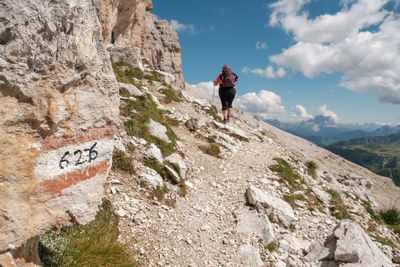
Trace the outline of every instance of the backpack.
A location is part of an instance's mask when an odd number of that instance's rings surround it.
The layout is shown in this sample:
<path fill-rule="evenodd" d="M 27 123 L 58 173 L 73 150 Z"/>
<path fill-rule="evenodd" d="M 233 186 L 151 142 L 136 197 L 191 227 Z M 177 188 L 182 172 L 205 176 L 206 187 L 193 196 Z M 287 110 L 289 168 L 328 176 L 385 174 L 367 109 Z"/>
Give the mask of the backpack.
<path fill-rule="evenodd" d="M 222 71 L 221 77 L 222 83 L 222 87 L 234 87 L 236 84 L 236 78 L 235 76 L 229 67 L 225 65 Z"/>

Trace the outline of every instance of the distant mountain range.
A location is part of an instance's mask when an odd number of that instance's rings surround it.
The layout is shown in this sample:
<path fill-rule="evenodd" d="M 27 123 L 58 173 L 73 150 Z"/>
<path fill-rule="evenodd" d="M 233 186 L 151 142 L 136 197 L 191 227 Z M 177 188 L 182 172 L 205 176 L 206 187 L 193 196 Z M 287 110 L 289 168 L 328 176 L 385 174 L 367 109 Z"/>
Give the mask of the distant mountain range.
<path fill-rule="evenodd" d="M 277 120 L 269 120 L 268 123 L 276 127 L 308 140 L 320 146 L 324 147 L 334 153 L 350 161 L 367 168 L 378 174 L 391 178 L 397 186 L 400 186 L 400 125 L 393 126 L 387 125 L 382 126 L 377 124 L 337 124 L 328 117 L 316 116 L 315 118 L 297 123 L 284 123 Z"/>
<path fill-rule="evenodd" d="M 398 133 L 382 137 L 362 137 L 346 141 L 342 141 L 326 147 L 330 151 L 348 160 L 365 167 L 378 174 L 389 177 L 393 180 L 396 185 L 400 187 L 400 132 Z"/>
<path fill-rule="evenodd" d="M 400 132 L 400 124 L 393 126 L 389 125 L 367 124 L 337 124 L 328 118 L 323 116 L 317 116 L 314 118 L 309 120 L 296 123 L 287 123 L 276 120 L 266 120 L 266 122 L 276 127 L 308 140 L 320 146 L 328 146 L 341 141 L 354 139 L 360 137 L 365 137 L 384 136 Z"/>

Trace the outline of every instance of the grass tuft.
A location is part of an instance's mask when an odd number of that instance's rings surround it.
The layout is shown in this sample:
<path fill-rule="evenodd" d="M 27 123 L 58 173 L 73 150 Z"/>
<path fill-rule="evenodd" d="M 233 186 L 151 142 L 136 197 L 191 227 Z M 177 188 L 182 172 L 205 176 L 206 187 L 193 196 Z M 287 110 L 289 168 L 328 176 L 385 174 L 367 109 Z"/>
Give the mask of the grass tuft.
<path fill-rule="evenodd" d="M 199 147 L 203 152 L 207 154 L 218 158 L 220 153 L 221 153 L 220 147 L 217 144 L 213 143 L 212 143 L 207 146 L 199 146 Z"/>
<path fill-rule="evenodd" d="M 123 113 L 131 118 L 125 122 L 125 125 L 128 135 L 140 137 L 144 139 L 150 143 L 154 143 L 162 152 L 163 156 L 167 156 L 171 154 L 175 151 L 175 148 L 177 137 L 163 116 L 164 115 L 164 111 L 158 109 L 156 103 L 152 100 L 150 95 L 145 95 L 147 96 L 140 97 L 135 101 L 129 101 L 123 112 Z M 167 135 L 171 141 L 171 143 L 167 143 L 155 137 L 150 134 L 149 129 L 147 125 L 150 121 L 150 119 L 162 124 L 167 128 Z M 130 112 L 134 110 L 137 112 Z"/>
<path fill-rule="evenodd" d="M 39 250 L 39 255 L 42 262 L 43 266 L 81 266 L 85 267 L 94 266 L 139 266 L 128 252 L 127 246 L 118 242 L 118 237 L 119 233 L 118 228 L 119 217 L 113 210 L 110 201 L 105 200 L 99 206 L 99 210 L 96 215 L 95 220 L 86 225 L 71 227 L 62 229 L 59 234 L 53 233 L 46 234 L 40 237 Z"/>
<path fill-rule="evenodd" d="M 174 102 L 182 102 L 183 100 L 183 96 L 181 92 L 178 92 L 175 90 L 170 86 L 167 88 L 163 88 L 159 90 L 160 93 L 164 95 L 165 95 L 165 100 L 167 103 Z"/>
<path fill-rule="evenodd" d="M 299 194 L 285 194 L 283 197 L 284 200 L 294 209 L 298 207 L 298 206 L 295 202 L 296 200 L 301 201 L 307 201 L 307 200 L 303 195 Z"/>
<path fill-rule="evenodd" d="M 144 75 L 144 78 L 150 81 L 151 82 L 161 82 L 161 80 L 159 76 L 159 73 L 157 71 L 153 70 L 152 69 L 151 74 L 148 74 Z"/>
<path fill-rule="evenodd" d="M 135 78 L 140 80 L 143 79 L 144 75 L 142 71 L 138 68 L 133 68 L 130 64 L 123 62 L 113 62 L 112 65 L 113 70 L 116 77 L 117 81 L 123 83 L 132 84 L 136 86 L 139 86 L 135 80 Z"/>
<path fill-rule="evenodd" d="M 120 150 L 115 150 L 113 154 L 112 160 L 113 160 L 112 164 L 112 168 L 121 170 L 130 174 L 134 174 L 135 173 L 135 169 L 132 163 L 132 161 L 133 159 L 125 154 L 126 153 Z"/>
<path fill-rule="evenodd" d="M 222 122 L 222 120 L 221 116 L 218 115 L 218 111 L 216 107 L 214 106 L 209 107 L 211 108 L 203 108 L 203 109 L 206 113 L 207 114 L 214 118 L 216 121 L 221 122 Z"/>
<path fill-rule="evenodd" d="M 291 167 L 284 159 L 280 158 L 274 158 L 274 160 L 278 163 L 273 165 L 269 166 L 269 169 L 272 171 L 277 172 L 282 179 L 285 180 L 292 189 L 301 189 L 299 184 L 298 181 L 302 179 L 301 178 L 299 174 L 294 172 L 293 171 Z"/>
<path fill-rule="evenodd" d="M 151 193 L 151 195 L 154 199 L 155 196 L 159 202 L 163 201 L 163 200 L 165 196 L 165 195 L 168 191 L 167 187 L 165 185 L 162 187 L 158 185 L 159 186 L 156 186 Z"/>
<path fill-rule="evenodd" d="M 380 217 L 382 218 L 385 223 L 391 226 L 396 226 L 400 225 L 400 213 L 397 209 L 393 208 L 386 210 L 381 210 L 379 213 Z"/>
<path fill-rule="evenodd" d="M 312 161 L 307 161 L 305 164 L 307 168 L 307 172 L 311 177 L 316 178 L 317 174 L 316 176 L 316 170 L 318 167 L 316 163 Z"/>
<path fill-rule="evenodd" d="M 340 193 L 332 189 L 329 189 L 327 192 L 331 195 L 331 199 L 330 206 L 329 210 L 331 215 L 340 220 L 343 219 L 352 219 L 340 195 Z"/>
<path fill-rule="evenodd" d="M 187 194 L 187 186 L 183 180 L 177 185 L 179 186 L 178 195 L 181 197 L 185 197 Z"/>

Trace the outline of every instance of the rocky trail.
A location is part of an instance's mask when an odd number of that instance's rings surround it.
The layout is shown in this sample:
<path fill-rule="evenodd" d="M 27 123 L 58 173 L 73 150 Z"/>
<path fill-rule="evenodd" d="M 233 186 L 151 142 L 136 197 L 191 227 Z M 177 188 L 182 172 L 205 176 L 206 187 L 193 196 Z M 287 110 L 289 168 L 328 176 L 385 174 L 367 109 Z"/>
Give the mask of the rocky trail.
<path fill-rule="evenodd" d="M 205 112 L 211 107 L 210 100 L 195 98 L 202 95 L 193 91 L 184 93 L 186 100 L 180 103 L 174 102 L 166 103 L 159 91 L 162 85 L 156 83 L 147 85 L 150 89 L 146 92 L 152 94 L 161 109 L 171 111 L 167 116 L 179 122 L 172 128 L 178 137 L 177 152 L 182 156 L 186 171 L 184 182 L 187 192 L 184 197 L 179 196 L 180 185 L 164 179 L 163 183 L 168 189 L 163 200 L 159 201 L 152 193 L 152 187 L 147 183 L 140 182 L 143 178 L 142 171 L 156 176 L 153 171 L 144 166 L 142 158 L 149 157 L 149 144 L 139 138 L 128 136 L 122 126 L 119 132 L 121 149 L 133 142 L 137 148 L 132 153 L 136 174 L 132 176 L 113 169 L 107 187 L 108 196 L 120 216 L 121 241 L 130 244 L 138 259 L 146 265 L 173 266 L 323 266 L 328 263 L 335 267 L 344 262 L 353 263 L 360 261 L 357 252 L 343 262 L 339 256 L 323 254 L 323 247 L 312 244 L 318 240 L 329 238 L 341 222 L 330 213 L 331 195 L 326 192 L 330 189 L 348 193 L 340 193 L 354 221 L 366 226 L 373 224 L 355 195 L 362 191 L 368 195 L 368 183 L 354 173 L 347 186 L 331 178 L 326 171 L 318 170 L 318 175 L 314 178 L 307 173 L 306 160 L 302 155 L 289 149 L 272 131 L 261 122 L 245 113 L 237 110 L 232 120 L 226 125 L 221 124 Z M 276 164 L 276 158 L 283 158 L 298 173 L 303 181 L 293 187 L 275 172 L 270 170 L 270 166 Z M 210 137 L 222 148 L 219 157 L 206 154 L 200 148 L 207 145 Z M 297 144 L 303 150 L 312 149 L 326 155 L 331 154 L 304 141 Z M 399 251 L 375 242 L 373 247 L 381 246 L 389 257 L 395 259 Z M 397 239 L 384 226 L 377 226 L 376 231 L 398 243 Z M 377 258 L 382 257 L 383 266 L 391 266 L 391 261 L 378 249 Z M 288 200 L 288 196 L 300 196 L 290 205 L 282 199 Z M 372 264 L 377 260 L 366 257 L 361 264 Z M 362 181 L 356 185 L 350 182 L 355 179 Z M 194 120 L 195 128 L 186 122 Z M 360 251 L 367 249 L 363 246 Z"/>

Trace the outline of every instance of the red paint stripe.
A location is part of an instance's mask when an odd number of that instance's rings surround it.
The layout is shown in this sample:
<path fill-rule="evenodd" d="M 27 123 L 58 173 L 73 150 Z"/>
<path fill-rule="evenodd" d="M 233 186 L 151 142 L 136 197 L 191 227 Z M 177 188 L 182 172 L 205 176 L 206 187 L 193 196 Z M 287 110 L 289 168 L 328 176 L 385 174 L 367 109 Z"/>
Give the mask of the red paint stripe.
<path fill-rule="evenodd" d="M 42 153 L 47 151 L 57 149 L 69 145 L 88 142 L 94 140 L 102 139 L 107 138 L 111 138 L 114 136 L 116 129 L 114 125 L 111 125 L 106 127 L 100 128 L 94 128 L 78 134 L 65 134 L 62 136 L 51 136 L 47 137 L 41 141 L 41 147 L 40 151 L 33 149 L 34 152 Z"/>
<path fill-rule="evenodd" d="M 71 172 L 64 175 L 60 175 L 50 180 L 46 180 L 36 185 L 35 190 L 35 195 L 39 197 L 43 194 L 47 195 L 47 200 L 38 200 L 38 202 L 43 203 L 49 200 L 54 198 L 63 196 L 64 195 L 60 192 L 64 189 L 77 184 L 82 181 L 87 180 L 93 177 L 98 174 L 106 174 L 110 166 L 109 161 L 105 161 L 100 164 Z"/>

